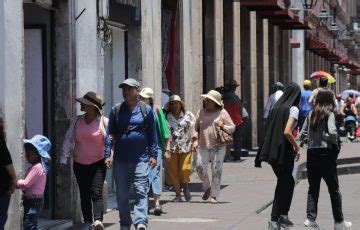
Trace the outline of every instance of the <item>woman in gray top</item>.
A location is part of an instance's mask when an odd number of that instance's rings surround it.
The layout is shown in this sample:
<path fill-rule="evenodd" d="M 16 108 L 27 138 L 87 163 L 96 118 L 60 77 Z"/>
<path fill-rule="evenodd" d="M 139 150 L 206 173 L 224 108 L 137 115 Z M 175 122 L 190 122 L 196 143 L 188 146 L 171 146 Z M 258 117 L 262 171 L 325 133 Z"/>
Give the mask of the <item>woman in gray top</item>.
<path fill-rule="evenodd" d="M 336 162 L 339 151 L 338 138 L 334 114 L 335 104 L 333 100 L 333 93 L 329 90 L 322 90 L 318 92 L 315 106 L 306 119 L 300 135 L 301 142 L 308 144 L 307 157 L 307 168 L 309 188 L 307 202 L 307 218 L 304 225 L 315 229 L 320 229 L 316 222 L 317 212 L 317 206 L 320 188 L 321 179 L 324 179 L 327 185 L 330 195 L 335 223 L 334 229 L 351 229 L 352 223 L 344 220 L 342 209 L 342 202 L 339 187 Z"/>

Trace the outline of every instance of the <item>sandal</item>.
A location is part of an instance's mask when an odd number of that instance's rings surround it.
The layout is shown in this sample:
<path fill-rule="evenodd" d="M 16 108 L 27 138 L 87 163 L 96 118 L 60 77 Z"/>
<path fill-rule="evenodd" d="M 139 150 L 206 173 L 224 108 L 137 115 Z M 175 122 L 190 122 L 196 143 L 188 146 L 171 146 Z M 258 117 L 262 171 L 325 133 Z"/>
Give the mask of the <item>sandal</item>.
<path fill-rule="evenodd" d="M 216 198 L 215 197 L 211 197 L 210 199 L 210 203 L 215 204 L 219 203 L 218 202 Z"/>

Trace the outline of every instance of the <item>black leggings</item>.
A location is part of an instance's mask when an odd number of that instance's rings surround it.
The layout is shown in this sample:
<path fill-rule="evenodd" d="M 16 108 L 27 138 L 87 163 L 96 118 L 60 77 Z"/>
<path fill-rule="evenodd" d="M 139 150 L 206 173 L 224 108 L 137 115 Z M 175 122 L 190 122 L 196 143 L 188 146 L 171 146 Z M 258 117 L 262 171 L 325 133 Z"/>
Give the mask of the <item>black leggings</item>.
<path fill-rule="evenodd" d="M 102 193 L 104 182 L 106 175 L 106 168 L 104 163 L 104 159 L 99 161 L 89 165 L 85 165 L 74 162 L 73 167 L 74 172 L 79 188 L 80 192 L 81 204 L 82 213 L 83 213 L 84 222 L 92 223 L 93 219 L 103 221 L 103 198 Z"/>

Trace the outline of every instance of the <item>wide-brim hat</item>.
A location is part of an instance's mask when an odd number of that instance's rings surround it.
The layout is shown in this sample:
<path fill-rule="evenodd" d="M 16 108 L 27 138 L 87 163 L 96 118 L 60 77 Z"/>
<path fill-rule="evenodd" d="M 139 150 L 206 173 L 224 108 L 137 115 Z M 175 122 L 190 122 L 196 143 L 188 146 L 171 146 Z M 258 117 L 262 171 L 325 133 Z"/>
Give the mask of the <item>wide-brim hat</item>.
<path fill-rule="evenodd" d="M 215 102 L 215 103 L 223 108 L 224 106 L 223 102 L 222 101 L 222 95 L 218 92 L 215 90 L 211 90 L 206 94 L 201 95 L 201 98 L 204 99 L 208 98 L 209 99 Z"/>
<path fill-rule="evenodd" d="M 185 109 L 185 104 L 182 100 L 180 96 L 176 95 L 172 95 L 169 99 L 167 103 L 164 105 L 164 109 L 167 111 L 169 111 L 169 107 L 171 102 L 176 101 L 180 102 L 181 104 L 183 109 Z"/>
<path fill-rule="evenodd" d="M 29 139 L 23 139 L 24 144 L 25 143 L 28 143 L 34 146 L 37 150 L 39 155 L 44 158 L 51 159 L 51 158 L 48 152 L 50 151 L 52 145 L 51 144 L 50 140 L 46 137 L 42 135 L 35 135 L 33 138 Z"/>
<path fill-rule="evenodd" d="M 149 98 L 153 99 L 154 93 L 154 92 L 151 88 L 145 87 L 147 88 L 143 88 L 139 94 L 141 97 L 145 98 Z"/>
<path fill-rule="evenodd" d="M 89 91 L 81 98 L 76 98 L 75 100 L 80 103 L 93 106 L 98 110 L 101 115 L 103 107 L 105 104 L 102 97 L 94 92 L 90 91 Z"/>

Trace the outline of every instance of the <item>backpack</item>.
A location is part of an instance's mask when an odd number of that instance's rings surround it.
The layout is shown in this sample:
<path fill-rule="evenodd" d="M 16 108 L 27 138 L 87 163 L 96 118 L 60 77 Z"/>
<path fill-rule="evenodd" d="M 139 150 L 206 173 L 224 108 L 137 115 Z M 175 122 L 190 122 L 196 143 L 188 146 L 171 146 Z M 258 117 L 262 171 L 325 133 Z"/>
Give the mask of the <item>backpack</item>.
<path fill-rule="evenodd" d="M 147 125 L 147 116 L 146 103 L 142 101 L 139 101 L 138 104 L 140 107 L 141 113 L 143 117 L 143 121 L 144 129 L 145 131 L 147 128 L 146 123 Z M 119 114 L 124 102 L 122 103 L 117 103 L 115 106 L 115 112 L 116 124 L 118 124 L 118 118 Z"/>

